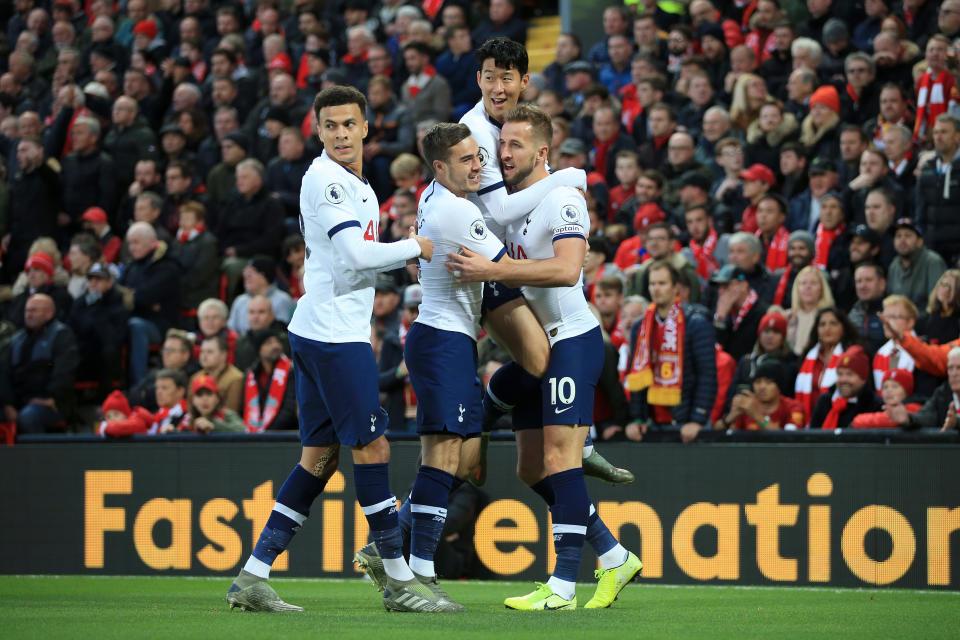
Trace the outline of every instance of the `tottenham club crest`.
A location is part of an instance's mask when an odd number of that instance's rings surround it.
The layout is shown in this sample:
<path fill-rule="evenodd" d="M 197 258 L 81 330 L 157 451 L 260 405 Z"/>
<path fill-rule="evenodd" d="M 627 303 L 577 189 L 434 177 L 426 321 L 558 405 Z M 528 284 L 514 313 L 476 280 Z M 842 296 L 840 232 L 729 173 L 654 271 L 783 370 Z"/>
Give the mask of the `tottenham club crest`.
<path fill-rule="evenodd" d="M 578 220 L 580 216 L 579 210 L 575 207 L 571 205 L 568 205 L 563 208 L 562 213 L 563 218 L 571 222 L 574 222 Z"/>
<path fill-rule="evenodd" d="M 487 235 L 487 229 L 482 219 L 477 219 L 470 225 L 470 234 L 472 238 L 478 241 L 481 241 L 485 239 Z"/>
<path fill-rule="evenodd" d="M 343 186 L 337 183 L 333 183 L 328 186 L 325 192 L 325 195 L 328 201 L 333 204 L 339 204 L 343 202 L 345 198 L 345 190 Z"/>
<path fill-rule="evenodd" d="M 482 166 L 486 166 L 487 162 L 489 158 L 489 152 L 482 146 L 478 148 L 478 158 Z"/>

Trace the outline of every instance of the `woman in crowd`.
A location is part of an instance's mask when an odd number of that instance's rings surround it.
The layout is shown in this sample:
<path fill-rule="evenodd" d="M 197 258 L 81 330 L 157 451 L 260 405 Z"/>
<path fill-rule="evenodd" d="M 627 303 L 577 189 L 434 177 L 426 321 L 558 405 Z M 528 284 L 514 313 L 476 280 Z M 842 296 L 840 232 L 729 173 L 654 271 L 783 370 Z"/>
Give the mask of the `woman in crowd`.
<path fill-rule="evenodd" d="M 930 294 L 925 314 L 921 319 L 916 333 L 926 336 L 927 341 L 931 344 L 945 344 L 960 337 L 960 269 L 949 269 L 942 274 L 936 285 Z"/>
<path fill-rule="evenodd" d="M 812 265 L 808 265 L 799 272 L 794 282 L 791 294 L 791 308 L 786 312 L 787 322 L 786 340 L 797 357 L 802 356 L 813 346 L 807 343 L 814 327 L 819 310 L 836 305 L 828 282 L 822 270 Z"/>
<path fill-rule="evenodd" d="M 811 347 L 801 365 L 795 384 L 795 399 L 802 405 L 807 421 L 811 415 L 812 410 L 819 396 L 837 382 L 836 368 L 841 354 L 849 347 L 858 342 L 859 337 L 855 328 L 844 313 L 835 307 L 830 306 L 821 309 L 817 312 L 814 325 L 807 340 Z"/>
<path fill-rule="evenodd" d="M 215 379 L 211 376 L 201 373 L 193 379 L 191 386 L 190 407 L 188 416 L 180 423 L 179 431 L 190 431 L 203 434 L 228 432 L 241 433 L 246 431 L 242 418 L 234 411 L 224 406 Z"/>
<path fill-rule="evenodd" d="M 758 119 L 762 107 L 769 98 L 764 80 L 754 73 L 744 73 L 736 81 L 732 94 L 730 113 L 730 119 L 732 128 L 741 132 L 746 132 L 750 124 Z"/>

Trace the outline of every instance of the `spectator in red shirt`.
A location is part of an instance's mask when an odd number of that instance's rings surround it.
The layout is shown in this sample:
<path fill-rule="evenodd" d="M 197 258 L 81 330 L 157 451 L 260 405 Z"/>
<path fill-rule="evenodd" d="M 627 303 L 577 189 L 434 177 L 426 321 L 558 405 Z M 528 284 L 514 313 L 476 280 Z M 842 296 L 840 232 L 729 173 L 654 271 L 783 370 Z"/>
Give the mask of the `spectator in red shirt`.
<path fill-rule="evenodd" d="M 637 154 L 629 149 L 625 149 L 616 153 L 615 160 L 615 172 L 618 184 L 610 189 L 608 207 L 605 220 L 610 223 L 614 222 L 617 213 L 622 205 L 634 195 L 637 182 L 640 175 L 640 168 Z"/>
<path fill-rule="evenodd" d="M 740 174 L 743 179 L 743 195 L 750 203 L 742 214 L 739 230 L 751 233 L 755 233 L 758 229 L 757 216 L 757 209 L 759 201 L 776 185 L 776 179 L 773 172 L 769 167 L 759 164 L 754 164 Z"/>
<path fill-rule="evenodd" d="M 82 217 L 82 227 L 94 233 L 101 245 L 101 253 L 104 260 L 110 263 L 116 263 L 122 246 L 122 239 L 113 233 L 109 224 L 106 212 L 101 207 L 91 207 L 85 211 Z"/>
<path fill-rule="evenodd" d="M 142 407 L 131 408 L 127 399 L 120 390 L 113 390 L 104 401 L 101 408 L 103 419 L 97 428 L 97 434 L 106 437 L 120 437 L 130 435 L 146 433 L 153 421 L 153 414 Z"/>
<path fill-rule="evenodd" d="M 779 363 L 771 358 L 758 365 L 751 385 L 741 385 L 734 396 L 730 413 L 725 417 L 714 424 L 714 429 L 753 430 L 794 430 L 802 427 L 805 421 L 802 408 L 799 403 L 783 395 L 780 390 L 782 384 Z"/>
<path fill-rule="evenodd" d="M 892 369 L 885 372 L 883 376 L 881 396 L 885 407 L 904 405 L 908 414 L 913 414 L 922 408 L 922 404 L 915 402 L 906 402 L 913 393 L 914 386 L 912 373 L 905 369 Z M 851 424 L 852 428 L 901 428 L 900 424 L 893 422 L 884 411 L 862 413 L 855 416 Z"/>

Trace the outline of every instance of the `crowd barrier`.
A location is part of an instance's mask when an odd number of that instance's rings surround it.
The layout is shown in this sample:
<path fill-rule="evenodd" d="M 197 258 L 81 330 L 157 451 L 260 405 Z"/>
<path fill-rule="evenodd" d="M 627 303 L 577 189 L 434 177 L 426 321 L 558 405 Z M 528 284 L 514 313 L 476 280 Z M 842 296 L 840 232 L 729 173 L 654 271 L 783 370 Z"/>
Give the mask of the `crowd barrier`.
<path fill-rule="evenodd" d="M 960 585 L 960 443 L 956 435 L 889 433 L 810 434 L 805 432 L 764 438 L 739 434 L 707 434 L 703 443 L 613 444 L 600 445 L 609 459 L 635 471 L 637 483 L 615 488 L 592 479 L 587 482 L 598 512 L 616 536 L 642 558 L 646 582 L 958 589 Z M 0 447 L 0 572 L 15 574 L 107 574 L 234 575 L 242 565 L 271 510 L 277 490 L 300 455 L 294 436 L 141 438 L 110 443 L 93 438 L 22 438 L 15 447 Z M 489 574 L 501 579 L 542 580 L 553 566 L 549 513 L 540 499 L 515 478 L 515 447 L 510 441 L 491 443 L 487 504 L 476 521 L 474 550 Z M 367 524 L 354 498 L 350 462 L 342 459 L 340 469 L 313 506 L 309 520 L 274 567 L 274 576 L 356 577 L 351 557 L 367 541 Z M 420 445 L 410 440 L 393 442 L 391 485 L 400 494 L 410 486 L 416 469 Z M 596 559 L 588 550 L 581 567 L 581 579 L 591 581 Z"/>

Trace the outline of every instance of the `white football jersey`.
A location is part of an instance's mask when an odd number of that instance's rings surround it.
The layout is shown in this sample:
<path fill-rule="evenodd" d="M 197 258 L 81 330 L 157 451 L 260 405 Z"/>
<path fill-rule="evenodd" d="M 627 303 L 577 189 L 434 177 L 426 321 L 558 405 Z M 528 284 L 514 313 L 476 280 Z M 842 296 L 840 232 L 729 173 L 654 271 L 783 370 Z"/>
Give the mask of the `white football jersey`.
<path fill-rule="evenodd" d="M 490 118 L 484 108 L 482 98 L 474 107 L 461 118 L 460 123 L 467 125 L 478 145 L 482 170 L 480 180 L 480 188 L 476 194 L 468 194 L 468 199 L 479 208 L 489 229 L 498 237 L 503 239 L 504 228 L 493 219 L 491 212 L 500 210 L 508 193 L 505 187 L 499 164 L 499 149 L 501 124 Z"/>
<path fill-rule="evenodd" d="M 506 231 L 507 251 L 513 259 L 548 259 L 554 257 L 553 241 L 570 237 L 586 239 L 589 235 L 590 223 L 584 198 L 577 190 L 570 187 L 560 187 L 551 191 L 542 202 L 525 217 L 509 224 Z M 522 286 L 524 296 L 546 332 L 551 345 L 562 339 L 578 336 L 599 325 L 582 293 L 582 273 L 578 283 L 571 287 L 540 287 Z"/>
<path fill-rule="evenodd" d="M 438 329 L 465 333 L 475 340 L 479 329 L 483 282 L 458 284 L 446 268 L 447 254 L 459 252 L 463 246 L 496 262 L 506 253 L 503 243 L 487 229 L 479 208 L 468 200 L 456 196 L 437 181 L 433 181 L 423 192 L 419 201 L 417 224 L 418 234 L 434 241 L 434 254 L 430 263 L 420 260 L 420 280 L 423 296 L 416 322 Z"/>
<path fill-rule="evenodd" d="M 369 342 L 375 280 L 379 270 L 420 255 L 419 245 L 413 240 L 384 244 L 379 243 L 379 207 L 374 191 L 368 182 L 332 160 L 325 151 L 309 167 L 302 180 L 300 196 L 300 224 L 306 247 L 305 271 L 303 279 L 304 295 L 298 302 L 288 329 L 300 337 L 330 343 Z M 337 249 L 333 238 L 339 233 L 349 231 L 362 236 L 363 265 Z"/>

